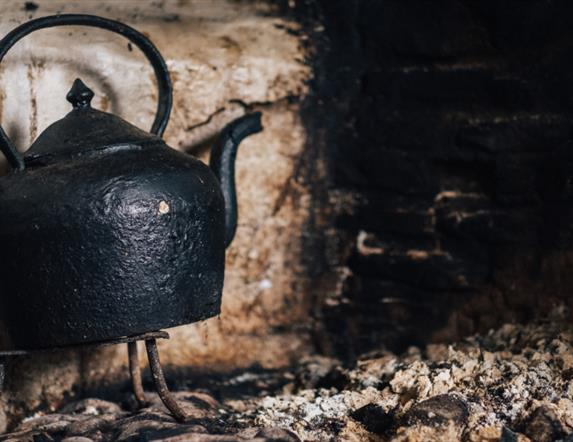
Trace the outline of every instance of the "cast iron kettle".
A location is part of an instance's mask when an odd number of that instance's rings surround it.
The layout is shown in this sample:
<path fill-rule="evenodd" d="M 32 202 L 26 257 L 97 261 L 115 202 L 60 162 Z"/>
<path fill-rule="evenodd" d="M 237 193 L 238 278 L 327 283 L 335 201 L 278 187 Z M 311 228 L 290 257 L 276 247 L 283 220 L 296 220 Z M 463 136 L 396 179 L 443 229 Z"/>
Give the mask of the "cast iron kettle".
<path fill-rule="evenodd" d="M 154 68 L 159 90 L 157 113 L 150 133 L 135 127 L 117 116 L 94 109 L 90 104 L 94 94 L 80 79 L 76 80 L 66 98 L 74 108 L 69 114 L 46 129 L 22 156 L 0 126 L 0 147 L 13 171 L 0 179 L 0 311 L 4 353 L 48 349 L 84 344 L 130 342 L 130 359 L 136 395 L 143 401 L 136 351 L 135 340 L 146 340 L 152 369 L 160 370 L 154 338 L 166 336 L 161 329 L 206 319 L 219 313 L 223 286 L 225 249 L 234 237 L 237 220 L 234 167 L 237 148 L 242 139 L 261 130 L 260 113 L 252 113 L 226 126 L 212 151 L 209 167 L 194 157 L 170 148 L 161 138 L 168 121 L 172 105 L 172 84 L 164 60 L 154 45 L 138 31 L 120 22 L 89 15 L 57 15 L 33 20 L 16 28 L 0 41 L 0 60 L 17 41 L 33 31 L 54 26 L 81 25 L 103 28 L 123 35 L 142 50 Z M 159 393 L 164 385 L 164 401 L 169 399 L 161 372 L 153 374 Z"/>

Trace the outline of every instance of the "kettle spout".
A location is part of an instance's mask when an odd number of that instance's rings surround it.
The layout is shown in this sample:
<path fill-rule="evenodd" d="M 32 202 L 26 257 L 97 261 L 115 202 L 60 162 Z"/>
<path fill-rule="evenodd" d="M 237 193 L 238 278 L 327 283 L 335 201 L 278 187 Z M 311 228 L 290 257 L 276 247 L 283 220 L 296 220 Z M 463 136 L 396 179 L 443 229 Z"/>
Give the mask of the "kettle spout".
<path fill-rule="evenodd" d="M 225 207 L 225 246 L 228 247 L 235 235 L 237 224 L 237 206 L 235 182 L 235 161 L 238 148 L 242 140 L 250 135 L 255 134 L 262 131 L 261 118 L 261 112 L 255 112 L 246 115 L 228 124 L 223 130 L 218 140 L 213 147 L 210 158 L 210 167 L 220 182 L 220 186 L 224 197 Z"/>

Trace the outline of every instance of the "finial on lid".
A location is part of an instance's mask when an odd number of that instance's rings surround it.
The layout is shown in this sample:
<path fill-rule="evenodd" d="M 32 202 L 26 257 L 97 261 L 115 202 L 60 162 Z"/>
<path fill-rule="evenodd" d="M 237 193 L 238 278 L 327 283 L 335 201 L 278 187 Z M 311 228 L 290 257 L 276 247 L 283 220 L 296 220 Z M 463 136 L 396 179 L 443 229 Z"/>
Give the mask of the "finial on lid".
<path fill-rule="evenodd" d="M 66 99 L 72 104 L 75 109 L 89 107 L 92 99 L 94 96 L 94 92 L 90 89 L 89 89 L 79 78 L 75 80 L 71 89 L 67 94 Z"/>

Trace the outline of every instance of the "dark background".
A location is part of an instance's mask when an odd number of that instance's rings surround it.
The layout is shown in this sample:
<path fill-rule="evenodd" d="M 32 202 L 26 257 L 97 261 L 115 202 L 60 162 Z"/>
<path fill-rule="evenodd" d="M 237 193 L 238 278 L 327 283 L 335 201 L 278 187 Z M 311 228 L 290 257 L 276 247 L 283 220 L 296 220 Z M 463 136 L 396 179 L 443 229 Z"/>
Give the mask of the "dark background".
<path fill-rule="evenodd" d="M 344 261 L 351 273 L 337 302 L 317 304 L 316 314 L 322 324 L 316 334 L 322 352 L 350 358 L 385 344 L 395 351 L 434 340 L 451 340 L 510 321 L 525 321 L 545 315 L 561 302 L 568 303 L 573 265 L 571 218 L 573 156 L 570 140 L 573 104 L 573 2 L 544 0 L 308 0 L 295 2 L 294 14 L 312 36 L 316 77 L 304 117 L 310 133 L 315 135 L 307 159 L 310 164 L 319 149 L 326 149 L 330 163 L 328 191 L 335 189 L 357 195 L 358 207 L 352 214 L 338 215 L 334 221 L 349 249 Z"/>

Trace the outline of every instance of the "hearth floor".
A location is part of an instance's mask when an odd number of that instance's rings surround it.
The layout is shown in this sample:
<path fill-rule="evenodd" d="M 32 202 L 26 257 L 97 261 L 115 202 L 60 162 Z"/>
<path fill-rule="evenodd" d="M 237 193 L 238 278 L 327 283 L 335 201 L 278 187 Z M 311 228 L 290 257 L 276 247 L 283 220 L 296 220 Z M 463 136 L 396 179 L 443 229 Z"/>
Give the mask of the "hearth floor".
<path fill-rule="evenodd" d="M 473 336 L 453 345 L 433 344 L 423 349 L 413 348 L 401 355 L 378 351 L 364 356 L 348 367 L 335 359 L 316 356 L 304 359 L 294 369 L 278 371 L 252 370 L 225 376 L 214 376 L 198 384 L 184 379 L 175 385 L 176 395 L 190 417 L 188 423 L 177 423 L 165 410 L 154 393 L 147 392 L 148 407 L 137 411 L 128 390 L 117 402 L 93 398 L 82 399 L 68 404 L 54 413 L 37 413 L 27 418 L 10 433 L 0 437 L 2 441 L 53 441 L 80 442 L 99 441 L 230 442 L 253 441 L 509 441 L 573 441 L 573 329 L 566 322 L 566 312 L 559 310 L 549 319 L 525 325 L 505 325 L 484 335 Z"/>

